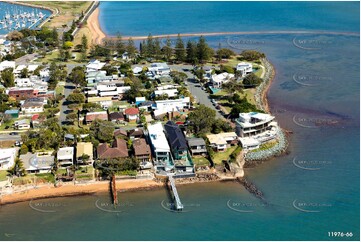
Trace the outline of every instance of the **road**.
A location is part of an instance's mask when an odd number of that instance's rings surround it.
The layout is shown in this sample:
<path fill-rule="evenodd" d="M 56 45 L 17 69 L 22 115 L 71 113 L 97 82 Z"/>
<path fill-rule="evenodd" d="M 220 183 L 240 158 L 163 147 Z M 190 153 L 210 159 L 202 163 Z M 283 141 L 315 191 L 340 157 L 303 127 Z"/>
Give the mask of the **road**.
<path fill-rule="evenodd" d="M 188 88 L 191 93 L 196 99 L 199 103 L 211 108 L 216 111 L 216 116 L 219 118 L 224 118 L 215 107 L 211 101 L 209 97 L 209 93 L 201 89 L 199 82 L 195 79 L 194 75 L 190 72 L 193 68 L 193 66 L 191 65 L 169 65 L 169 67 L 173 70 L 182 72 L 186 73 L 188 77 L 187 82 Z"/>
<path fill-rule="evenodd" d="M 12 141 L 10 140 L 16 141 L 20 141 L 21 139 L 21 135 L 11 135 L 2 133 L 1 135 L 0 133 L 0 141 Z"/>

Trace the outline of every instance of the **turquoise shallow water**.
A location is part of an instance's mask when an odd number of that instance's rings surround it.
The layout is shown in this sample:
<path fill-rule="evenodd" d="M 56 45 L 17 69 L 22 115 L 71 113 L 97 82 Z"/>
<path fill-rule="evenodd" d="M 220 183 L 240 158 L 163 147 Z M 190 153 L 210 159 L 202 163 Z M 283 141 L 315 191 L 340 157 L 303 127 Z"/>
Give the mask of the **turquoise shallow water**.
<path fill-rule="evenodd" d="M 276 69 L 276 77 L 268 94 L 271 110 L 283 128 L 294 132 L 290 137 L 290 154 L 274 159 L 255 168 L 246 170 L 247 177 L 265 194 L 267 205 L 262 203 L 250 194 L 238 183 L 230 182 L 184 185 L 178 188 L 182 201 L 185 205 L 185 213 L 173 213 L 168 211 L 169 204 L 168 195 L 165 189 L 120 193 L 121 206 L 115 210 L 108 204 L 109 194 L 43 200 L 7 205 L 0 208 L 0 239 L 5 240 L 197 240 L 359 240 L 359 174 L 360 168 L 359 145 L 359 91 L 360 80 L 359 67 L 359 36 L 339 35 L 288 35 L 213 36 L 206 39 L 214 48 L 220 44 L 238 51 L 247 48 L 258 49 L 266 54 Z M 319 29 L 331 31 L 359 31 L 359 3 L 301 3 L 287 4 L 279 3 L 238 3 L 251 9 L 276 9 L 281 17 L 266 21 L 245 15 L 246 22 L 253 20 L 256 29 L 278 29 L 281 25 L 288 29 Z M 138 17 L 150 15 L 150 9 L 162 16 L 192 6 L 205 10 L 219 8 L 209 3 L 188 3 L 184 6 L 178 3 L 148 3 L 146 9 L 142 3 L 101 3 L 101 22 L 104 29 L 109 29 L 131 35 L 146 35 L 150 24 L 160 34 L 170 31 L 165 23 L 172 17 L 152 19 L 153 23 Z M 104 19 L 110 8 L 115 12 L 124 12 L 117 24 L 110 24 Z M 243 31 L 247 27 L 234 25 L 228 29 L 214 26 L 204 29 L 208 31 Z M 328 232 L 352 232 L 354 237 L 330 238 Z M 195 32 L 199 30 L 197 25 L 187 24 L 187 32 Z M 216 19 L 220 26 L 227 26 L 228 17 Z M 263 10 L 264 19 L 269 19 L 277 13 Z M 187 23 L 195 23 L 200 19 L 187 16 Z M 285 21 L 285 12 L 293 13 L 291 21 Z M 185 18 L 180 18 L 178 13 L 179 27 L 184 26 Z M 139 26 L 139 30 L 129 27 L 133 23 Z M 34 207 L 53 212 L 35 211 Z M 234 7 L 236 13 L 242 11 Z"/>

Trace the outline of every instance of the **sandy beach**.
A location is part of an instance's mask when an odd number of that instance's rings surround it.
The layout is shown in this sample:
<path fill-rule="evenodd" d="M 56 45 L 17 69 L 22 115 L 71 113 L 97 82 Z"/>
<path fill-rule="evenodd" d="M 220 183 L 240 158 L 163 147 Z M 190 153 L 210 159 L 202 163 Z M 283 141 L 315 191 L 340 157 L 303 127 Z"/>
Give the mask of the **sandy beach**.
<path fill-rule="evenodd" d="M 52 184 L 47 184 L 36 187 L 38 188 L 30 187 L 25 188 L 27 189 L 15 188 L 18 189 L 11 194 L 2 195 L 0 199 L 0 205 L 15 203 L 19 202 L 45 198 L 61 197 L 81 195 L 92 194 L 102 192 L 109 192 L 109 181 L 100 181 L 92 183 L 84 184 L 77 184 L 69 183 L 56 187 Z M 144 190 L 162 186 L 165 184 L 149 179 L 140 179 L 138 180 L 121 180 L 116 182 L 118 192 L 133 190 Z"/>
<path fill-rule="evenodd" d="M 94 44 L 101 44 L 103 39 L 106 37 L 105 33 L 101 30 L 99 22 L 99 8 L 96 8 L 91 14 L 87 20 L 89 31 L 90 29 L 92 42 Z"/>

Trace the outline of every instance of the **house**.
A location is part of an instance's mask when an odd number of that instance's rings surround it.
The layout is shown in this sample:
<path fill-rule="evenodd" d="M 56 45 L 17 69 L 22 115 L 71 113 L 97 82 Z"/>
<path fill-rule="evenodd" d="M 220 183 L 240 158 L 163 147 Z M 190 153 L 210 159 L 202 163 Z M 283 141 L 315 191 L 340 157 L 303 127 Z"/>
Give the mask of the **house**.
<path fill-rule="evenodd" d="M 15 109 L 16 110 L 6 110 L 4 114 L 7 115 L 8 115 L 8 117 L 14 118 L 18 118 L 19 116 L 19 110 Z"/>
<path fill-rule="evenodd" d="M 91 87 L 95 86 L 96 83 L 108 81 L 109 82 L 114 80 L 113 76 L 108 76 L 106 75 L 106 71 L 92 71 L 88 73 L 87 73 L 85 78 L 87 85 L 87 87 Z"/>
<path fill-rule="evenodd" d="M 135 105 L 137 106 L 142 103 L 146 101 L 146 98 L 144 97 L 136 97 L 135 100 Z"/>
<path fill-rule="evenodd" d="M 97 146 L 97 158 L 100 159 L 105 159 L 110 158 L 108 159 L 117 158 L 125 158 L 129 156 L 128 154 L 128 150 L 126 141 L 122 139 L 117 138 L 113 143 L 113 145 L 111 148 L 107 143 L 103 143 Z"/>
<path fill-rule="evenodd" d="M 15 162 L 16 155 L 17 151 L 16 148 L 5 148 L 7 149 L 0 148 L 0 170 L 7 170 L 13 166 L 14 166 Z"/>
<path fill-rule="evenodd" d="M 106 109 L 111 106 L 112 106 L 113 100 L 112 102 L 112 98 L 111 96 L 107 97 L 97 97 L 99 96 L 93 97 L 89 97 L 88 95 L 87 100 L 87 102 L 90 103 L 96 103 L 102 106 L 102 108 Z"/>
<path fill-rule="evenodd" d="M 106 63 L 102 62 L 101 62 L 98 60 L 91 60 L 86 67 L 86 71 L 87 73 L 95 71 L 97 71 L 103 68 Z"/>
<path fill-rule="evenodd" d="M 127 135 L 128 135 L 126 130 L 121 128 L 114 131 L 114 136 L 117 137 L 127 137 Z"/>
<path fill-rule="evenodd" d="M 206 144 L 204 140 L 205 139 L 199 138 L 187 138 L 187 140 L 188 146 L 190 151 L 193 156 L 198 155 L 206 155 L 207 153 Z"/>
<path fill-rule="evenodd" d="M 34 114 L 33 116 L 32 114 L 31 120 L 31 124 L 33 128 L 39 128 L 42 123 L 46 120 L 46 117 L 45 116 L 41 116 L 38 114 Z"/>
<path fill-rule="evenodd" d="M 24 114 L 39 113 L 43 112 L 44 110 L 44 104 L 46 104 L 46 102 L 45 98 L 39 97 L 35 97 L 37 98 L 30 98 L 26 99 L 24 103 L 21 106 L 21 110 Z"/>
<path fill-rule="evenodd" d="M 139 109 L 137 108 L 131 107 L 133 108 L 129 108 L 124 111 L 125 116 L 127 121 L 129 122 L 133 122 L 133 123 L 138 121 L 139 117 Z"/>
<path fill-rule="evenodd" d="M 12 88 L 8 88 L 6 91 L 6 92 L 9 96 L 14 98 L 17 100 L 23 100 L 28 98 L 37 97 L 38 95 L 38 91 L 33 88 L 26 87 L 24 88 L 14 87 Z"/>
<path fill-rule="evenodd" d="M 55 160 L 54 156 L 52 155 L 53 151 L 49 151 L 45 152 L 37 152 L 33 154 L 29 152 L 23 155 L 20 155 L 20 159 L 21 159 L 24 165 L 25 170 L 29 173 L 50 173 L 54 164 L 54 160 Z"/>
<path fill-rule="evenodd" d="M 113 113 L 109 113 L 109 121 L 116 123 L 119 123 L 124 122 L 125 118 L 123 113 L 121 112 L 111 112 Z"/>
<path fill-rule="evenodd" d="M 132 70 L 133 74 L 137 75 L 141 73 L 143 70 L 143 68 L 138 66 L 134 67 Z"/>
<path fill-rule="evenodd" d="M 234 74 L 226 73 L 228 72 L 224 72 L 222 73 L 217 75 L 217 74 L 212 75 L 211 78 L 211 82 L 213 86 L 213 87 L 217 88 L 221 88 L 222 84 L 225 83 L 229 82 L 230 80 L 234 79 L 235 75 Z"/>
<path fill-rule="evenodd" d="M 160 76 L 169 75 L 170 73 L 170 69 L 167 63 L 152 63 L 150 67 L 148 67 L 148 71 L 152 73 L 155 76 Z"/>
<path fill-rule="evenodd" d="M 74 159 L 74 147 L 64 147 L 59 149 L 57 153 L 57 159 L 60 165 L 63 166 L 69 166 L 75 164 L 73 163 Z"/>
<path fill-rule="evenodd" d="M 167 95 L 167 97 L 176 97 L 178 94 L 178 90 L 176 89 L 167 89 L 163 90 L 155 90 L 153 94 L 154 97 L 158 97 L 163 95 Z"/>
<path fill-rule="evenodd" d="M 238 136 L 243 137 L 249 137 L 254 136 L 258 134 L 260 134 L 268 130 L 271 130 L 276 124 L 276 122 L 274 122 L 275 117 L 271 115 L 262 113 L 254 112 L 251 112 L 247 113 L 241 113 L 239 114 L 239 118 L 235 120 L 236 122 L 236 132 Z"/>
<path fill-rule="evenodd" d="M 14 124 L 14 128 L 19 130 L 23 130 L 30 129 L 30 120 L 26 119 L 22 119 L 22 120 L 15 121 Z"/>
<path fill-rule="evenodd" d="M 207 135 L 207 137 L 210 143 L 210 146 L 217 151 L 224 151 L 226 150 L 228 145 L 234 145 L 238 144 L 238 138 L 235 132 L 228 132 L 224 133 L 214 134 Z"/>
<path fill-rule="evenodd" d="M 94 163 L 93 162 L 93 144 L 90 142 L 78 142 L 76 148 L 76 156 L 77 164 L 86 164 L 86 165 Z M 85 160 L 83 158 L 84 154 L 85 155 L 89 157 L 87 160 Z"/>
<path fill-rule="evenodd" d="M 173 121 L 168 121 L 164 126 L 164 128 L 166 132 L 166 136 L 170 146 L 174 160 L 176 169 L 178 170 L 182 170 L 184 172 L 192 172 L 194 171 L 193 167 L 193 163 L 191 158 L 188 152 L 188 148 L 186 140 L 183 133 L 179 127 L 180 126 L 176 125 Z"/>
<path fill-rule="evenodd" d="M 166 112 L 179 111 L 185 109 L 189 109 L 190 107 L 190 99 L 189 97 L 185 97 L 183 98 L 171 100 L 163 100 L 155 101 L 155 105 L 153 107 L 154 111 L 154 116 L 158 116 L 164 114 L 168 113 Z"/>
<path fill-rule="evenodd" d="M 144 137 L 144 133 L 143 129 L 137 128 L 133 129 L 128 131 L 128 137 L 133 140 L 136 139 L 142 138 Z"/>
<path fill-rule="evenodd" d="M 174 167 L 170 151 L 170 148 L 166 138 L 164 129 L 161 123 L 160 122 L 148 126 L 148 136 L 149 138 L 152 151 L 152 156 L 155 160 L 154 163 L 156 170 L 162 170 L 169 171 Z"/>
<path fill-rule="evenodd" d="M 139 109 L 139 110 L 143 110 L 149 112 L 147 111 L 151 111 L 153 106 L 154 106 L 155 102 L 153 101 L 146 101 L 144 102 L 143 102 L 137 105 Z"/>
<path fill-rule="evenodd" d="M 5 61 L 7 60 L 3 61 L 0 63 L 0 71 L 2 71 L 8 68 L 13 68 L 11 69 L 15 70 L 15 65 L 16 67 L 15 61 Z"/>
<path fill-rule="evenodd" d="M 142 138 L 133 141 L 133 146 L 135 158 L 141 162 L 141 168 L 150 168 L 152 167 L 151 162 L 151 151 L 150 146 L 149 146 L 144 138 Z"/>
<path fill-rule="evenodd" d="M 241 77 L 243 77 L 250 73 L 252 73 L 253 69 L 253 67 L 251 63 L 241 62 L 239 63 L 238 63 L 236 67 L 236 71 L 240 73 L 241 75 Z"/>
<path fill-rule="evenodd" d="M 108 121 L 108 113 L 105 111 L 102 111 L 98 112 L 88 112 L 86 115 L 86 120 L 85 118 L 86 124 L 90 124 L 92 122 L 96 119 L 102 120 L 104 121 Z"/>

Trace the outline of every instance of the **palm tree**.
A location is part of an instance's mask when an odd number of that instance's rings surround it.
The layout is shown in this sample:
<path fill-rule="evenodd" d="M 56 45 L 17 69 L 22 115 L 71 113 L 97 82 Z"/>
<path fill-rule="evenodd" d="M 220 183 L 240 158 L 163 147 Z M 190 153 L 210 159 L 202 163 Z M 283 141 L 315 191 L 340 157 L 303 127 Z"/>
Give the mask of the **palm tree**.
<path fill-rule="evenodd" d="M 14 162 L 14 163 L 13 167 L 12 167 L 7 170 L 9 176 L 18 176 L 18 177 L 26 175 L 25 174 L 25 169 L 22 161 L 20 160 L 22 159 L 16 158 Z"/>

